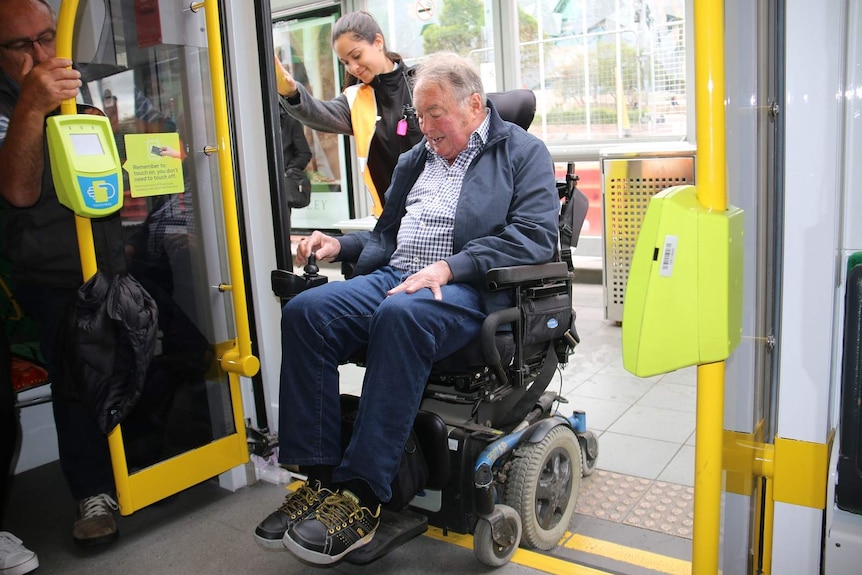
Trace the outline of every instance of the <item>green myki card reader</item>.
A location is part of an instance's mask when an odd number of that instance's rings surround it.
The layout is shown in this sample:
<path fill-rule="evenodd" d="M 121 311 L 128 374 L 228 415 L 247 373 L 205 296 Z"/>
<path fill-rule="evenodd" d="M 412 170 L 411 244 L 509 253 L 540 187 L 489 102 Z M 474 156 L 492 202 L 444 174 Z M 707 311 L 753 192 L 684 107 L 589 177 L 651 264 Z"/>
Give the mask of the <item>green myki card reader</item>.
<path fill-rule="evenodd" d="M 689 366 L 726 360 L 741 340 L 743 301 L 744 214 L 741 209 L 729 205 L 725 211 L 716 211 L 700 206 L 695 186 L 683 185 L 665 189 L 651 198 L 639 232 L 625 291 L 622 332 L 623 362 L 625 369 L 640 377 L 647 377 Z"/>
<path fill-rule="evenodd" d="M 121 165 L 110 121 L 107 117 L 87 114 L 69 114 L 49 117 L 47 121 L 47 130 L 51 169 L 59 202 L 80 216 L 90 218 L 108 215 L 122 208 L 123 198 Z"/>

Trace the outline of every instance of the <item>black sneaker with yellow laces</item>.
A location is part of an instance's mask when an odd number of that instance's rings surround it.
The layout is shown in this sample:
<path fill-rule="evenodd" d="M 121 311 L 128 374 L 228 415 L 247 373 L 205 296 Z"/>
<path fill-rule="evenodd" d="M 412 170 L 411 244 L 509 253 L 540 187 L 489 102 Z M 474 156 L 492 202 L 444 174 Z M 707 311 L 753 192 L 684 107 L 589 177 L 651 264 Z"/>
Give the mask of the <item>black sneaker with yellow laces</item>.
<path fill-rule="evenodd" d="M 255 538 L 259 544 L 267 548 L 280 549 L 284 548 L 282 540 L 287 530 L 298 522 L 312 515 L 325 498 L 332 495 L 332 491 L 323 487 L 319 481 L 311 479 L 295 491 L 288 494 L 280 507 L 260 522 L 255 530 Z"/>
<path fill-rule="evenodd" d="M 371 541 L 380 523 L 380 504 L 376 505 L 374 511 L 361 505 L 360 501 L 352 492 L 343 489 L 326 498 L 317 508 L 313 515 L 294 524 L 285 534 L 283 541 L 285 547 L 301 559 L 316 564 L 330 564 L 338 561 L 350 552 L 363 546 Z"/>

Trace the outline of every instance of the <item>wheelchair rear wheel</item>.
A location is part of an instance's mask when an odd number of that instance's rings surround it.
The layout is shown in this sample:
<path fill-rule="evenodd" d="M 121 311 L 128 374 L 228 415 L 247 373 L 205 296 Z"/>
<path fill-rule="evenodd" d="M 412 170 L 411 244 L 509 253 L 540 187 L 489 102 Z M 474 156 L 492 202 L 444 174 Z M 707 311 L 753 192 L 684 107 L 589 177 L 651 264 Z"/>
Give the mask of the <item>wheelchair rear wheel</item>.
<path fill-rule="evenodd" d="M 523 526 L 522 542 L 531 548 L 549 550 L 555 548 L 568 528 L 576 506 L 581 477 L 581 454 L 578 440 L 573 431 L 564 424 L 550 430 L 540 442 L 523 444 L 515 452 L 505 491 L 506 504 L 514 508 L 520 516 Z"/>

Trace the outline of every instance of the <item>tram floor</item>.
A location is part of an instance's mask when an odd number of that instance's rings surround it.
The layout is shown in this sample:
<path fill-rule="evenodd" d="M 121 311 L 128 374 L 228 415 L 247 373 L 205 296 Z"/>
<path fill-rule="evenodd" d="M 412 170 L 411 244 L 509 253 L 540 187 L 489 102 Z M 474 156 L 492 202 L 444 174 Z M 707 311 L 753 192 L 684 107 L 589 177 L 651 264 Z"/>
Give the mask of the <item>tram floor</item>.
<path fill-rule="evenodd" d="M 211 480 L 186 490 L 177 496 L 119 519 L 120 537 L 116 543 L 101 548 L 81 549 L 70 538 L 75 509 L 67 494 L 58 463 L 54 462 L 17 475 L 13 482 L 10 504 L 4 525 L 39 555 L 40 567 L 34 574 L 94 575 L 189 574 L 223 575 L 234 574 L 298 574 L 322 572 L 320 568 L 304 564 L 287 552 L 266 550 L 256 544 L 252 535 L 255 525 L 282 501 L 285 487 L 260 482 L 230 494 Z M 577 513 L 570 532 L 558 548 L 547 554 L 518 549 L 511 563 L 492 572 L 504 575 L 551 573 L 571 575 L 606 573 L 632 575 L 674 574 L 689 573 L 690 540 Z M 445 535 L 433 527 L 424 535 L 413 539 L 370 565 L 358 566 L 343 562 L 327 569 L 330 574 L 478 574 L 492 571 L 475 560 L 469 536 Z M 598 472 L 588 480 L 597 485 L 603 483 L 607 475 Z"/>
<path fill-rule="evenodd" d="M 597 471 L 582 480 L 577 511 L 570 529 L 558 548 L 549 554 L 519 550 L 511 563 L 493 572 L 504 574 L 538 573 L 650 575 L 690 573 L 693 485 L 695 375 L 692 369 L 646 379 L 635 378 L 622 369 L 619 326 L 603 318 L 602 286 L 590 282 L 575 285 L 577 324 L 582 342 L 556 385 L 570 403 L 561 407 L 586 410 L 588 426 L 599 436 L 600 452 Z M 252 535 L 255 525 L 281 502 L 285 488 L 260 482 L 231 494 L 209 480 L 166 501 L 120 519 L 120 541 L 103 549 L 81 550 L 70 539 L 75 510 L 56 461 L 14 476 L 4 525 L 40 556 L 39 573 L 125 575 L 191 573 L 222 574 L 311 573 L 320 571 L 293 558 L 289 553 L 263 550 L 255 544 Z M 473 556 L 470 537 L 445 536 L 438 530 L 433 529 L 366 567 L 342 563 L 328 569 L 333 573 L 489 573 Z M 361 370 L 347 366 L 341 375 L 344 391 L 356 394 L 361 387 Z"/>

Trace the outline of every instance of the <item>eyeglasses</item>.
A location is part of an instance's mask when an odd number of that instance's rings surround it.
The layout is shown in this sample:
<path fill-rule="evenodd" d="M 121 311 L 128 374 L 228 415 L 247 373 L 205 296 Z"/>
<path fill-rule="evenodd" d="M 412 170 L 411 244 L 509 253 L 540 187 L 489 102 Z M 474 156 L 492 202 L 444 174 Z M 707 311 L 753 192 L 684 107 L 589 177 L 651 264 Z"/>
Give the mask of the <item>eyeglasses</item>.
<path fill-rule="evenodd" d="M 38 44 L 44 49 L 50 48 L 54 45 L 56 38 L 56 31 L 52 30 L 42 34 L 34 40 L 26 39 L 16 40 L 8 43 L 0 44 L 0 48 L 13 52 L 21 53 L 28 52 L 32 53 L 35 49 L 35 45 Z"/>

